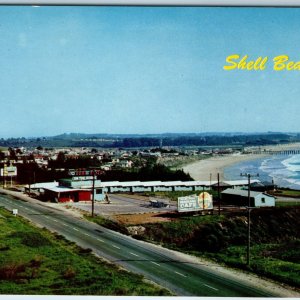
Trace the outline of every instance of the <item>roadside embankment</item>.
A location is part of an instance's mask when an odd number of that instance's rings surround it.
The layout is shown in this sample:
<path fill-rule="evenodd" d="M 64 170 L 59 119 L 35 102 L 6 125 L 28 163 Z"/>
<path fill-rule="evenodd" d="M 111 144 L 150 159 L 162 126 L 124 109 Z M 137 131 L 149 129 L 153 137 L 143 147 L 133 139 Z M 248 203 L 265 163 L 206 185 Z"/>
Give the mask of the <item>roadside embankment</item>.
<path fill-rule="evenodd" d="M 52 233 L 45 229 L 38 228 L 19 216 L 15 216 L 3 208 L 0 208 L 0 295 L 94 295 L 122 295 L 127 296 L 138 295 L 143 296 L 148 295 L 155 296 L 170 295 L 170 292 L 147 281 L 142 276 L 128 272 L 91 254 L 92 250 L 88 248 L 84 249 L 78 246 L 73 242 L 69 241 L 59 234 Z"/>
<path fill-rule="evenodd" d="M 299 274 L 300 268 L 299 262 L 300 252 L 300 237 L 299 232 L 300 224 L 299 219 L 300 207 L 267 208 L 254 210 L 251 213 L 251 262 L 250 266 L 246 266 L 247 224 L 247 217 L 246 212 L 236 213 L 218 216 L 184 216 L 170 222 L 151 224 L 143 224 L 143 234 L 139 238 L 158 243 L 164 246 L 212 259 L 220 263 L 224 263 L 230 266 L 250 271 L 262 276 L 274 279 L 280 282 L 293 286 L 299 290 L 300 286 Z"/>

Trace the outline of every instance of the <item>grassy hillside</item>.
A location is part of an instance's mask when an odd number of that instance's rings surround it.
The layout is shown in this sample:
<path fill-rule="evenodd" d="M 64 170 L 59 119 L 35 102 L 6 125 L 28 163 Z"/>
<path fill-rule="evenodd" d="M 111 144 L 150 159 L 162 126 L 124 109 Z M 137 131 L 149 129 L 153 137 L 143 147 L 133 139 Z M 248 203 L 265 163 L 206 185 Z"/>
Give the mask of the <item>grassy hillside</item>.
<path fill-rule="evenodd" d="M 142 276 L 131 273 L 120 269 L 97 258 L 91 254 L 89 249 L 84 249 L 80 248 L 73 243 L 69 242 L 59 235 L 55 235 L 44 229 L 39 229 L 33 226 L 20 217 L 15 217 L 4 209 L 0 209 L 0 294 L 55 294 L 60 295 L 64 294 L 75 295 L 169 295 L 169 292 L 144 281 Z"/>
<path fill-rule="evenodd" d="M 280 208 L 258 209 L 251 211 L 251 262 L 250 266 L 246 266 L 247 222 L 247 218 L 246 213 L 237 213 L 219 216 L 215 215 L 209 216 L 194 216 L 178 217 L 169 222 L 142 225 L 145 229 L 144 233 L 139 238 L 161 244 L 168 247 L 206 257 L 228 265 L 252 271 L 291 285 L 296 287 L 300 287 L 300 219 L 299 220 L 300 207 L 282 207 Z"/>

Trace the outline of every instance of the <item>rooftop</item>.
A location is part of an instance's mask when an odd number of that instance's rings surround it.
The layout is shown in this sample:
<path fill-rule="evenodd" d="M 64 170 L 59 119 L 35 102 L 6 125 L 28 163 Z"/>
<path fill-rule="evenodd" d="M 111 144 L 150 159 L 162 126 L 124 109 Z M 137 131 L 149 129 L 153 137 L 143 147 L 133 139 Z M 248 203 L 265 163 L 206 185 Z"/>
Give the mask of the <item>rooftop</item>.
<path fill-rule="evenodd" d="M 223 194 L 236 195 L 244 197 L 248 197 L 248 190 L 234 189 L 230 188 L 221 192 L 221 194 Z M 271 195 L 269 195 L 265 193 L 261 192 L 250 191 L 250 197 L 254 198 L 255 197 L 261 194 L 263 194 L 270 197 L 274 197 Z"/>

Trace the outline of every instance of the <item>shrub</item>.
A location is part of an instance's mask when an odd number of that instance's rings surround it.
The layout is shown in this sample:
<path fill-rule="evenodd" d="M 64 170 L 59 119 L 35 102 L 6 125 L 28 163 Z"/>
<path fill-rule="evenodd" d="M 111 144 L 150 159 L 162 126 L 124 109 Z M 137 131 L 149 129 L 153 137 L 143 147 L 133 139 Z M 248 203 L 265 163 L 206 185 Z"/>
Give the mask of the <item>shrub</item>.
<path fill-rule="evenodd" d="M 0 245 L 0 251 L 6 251 L 10 249 L 10 247 L 6 245 Z"/>
<path fill-rule="evenodd" d="M 30 261 L 29 266 L 31 269 L 31 273 L 30 278 L 32 279 L 37 277 L 39 272 L 40 267 L 42 263 L 42 257 L 38 256 L 35 257 L 35 258 Z"/>
<path fill-rule="evenodd" d="M 80 254 L 87 254 L 92 252 L 92 249 L 88 248 L 83 249 L 85 248 L 80 248 L 79 251 Z"/>
<path fill-rule="evenodd" d="M 65 270 L 64 270 L 62 275 L 64 279 L 71 279 L 75 277 L 76 276 L 76 272 L 74 268 L 72 266 L 68 265 Z"/>
<path fill-rule="evenodd" d="M 34 231 L 31 231 L 27 232 L 15 232 L 10 235 L 11 237 L 16 238 L 21 238 L 21 243 L 24 245 L 31 247 L 38 247 L 51 245 L 51 243 L 49 239 L 44 236 L 39 232 Z"/>
<path fill-rule="evenodd" d="M 30 247 L 39 247 L 51 245 L 51 242 L 45 237 L 39 233 L 37 232 L 26 232 L 28 233 L 23 233 L 22 244 L 23 244 Z"/>
<path fill-rule="evenodd" d="M 20 263 L 12 262 L 13 263 L 9 263 L 4 266 L 0 268 L 0 279 L 5 280 L 15 280 L 19 278 L 19 274 L 25 272 L 26 268 L 26 266 L 24 263 Z"/>

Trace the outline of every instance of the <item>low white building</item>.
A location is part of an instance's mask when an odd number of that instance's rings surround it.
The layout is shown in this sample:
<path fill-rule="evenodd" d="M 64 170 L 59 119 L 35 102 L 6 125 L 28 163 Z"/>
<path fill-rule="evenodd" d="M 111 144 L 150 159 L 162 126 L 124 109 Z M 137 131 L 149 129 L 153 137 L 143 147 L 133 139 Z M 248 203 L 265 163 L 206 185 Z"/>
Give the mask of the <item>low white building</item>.
<path fill-rule="evenodd" d="M 221 192 L 222 198 L 222 202 L 239 206 L 248 206 L 248 190 L 244 190 L 236 189 L 229 188 Z M 275 197 L 266 193 L 250 191 L 250 207 L 274 207 L 275 205 Z"/>

